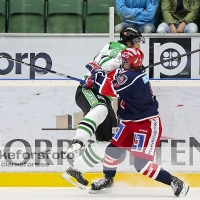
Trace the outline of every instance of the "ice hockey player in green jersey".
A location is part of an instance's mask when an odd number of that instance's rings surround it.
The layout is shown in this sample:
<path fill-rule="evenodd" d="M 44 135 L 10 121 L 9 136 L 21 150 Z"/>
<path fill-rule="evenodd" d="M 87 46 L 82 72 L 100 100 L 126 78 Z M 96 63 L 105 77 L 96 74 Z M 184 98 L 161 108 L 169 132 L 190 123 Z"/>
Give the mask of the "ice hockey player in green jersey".
<path fill-rule="evenodd" d="M 92 89 L 92 79 L 90 74 L 86 74 L 85 84 L 80 84 L 77 89 L 75 97 L 76 102 L 83 112 L 84 116 L 80 122 L 77 128 L 75 136 L 69 146 L 65 155 L 67 158 L 67 155 L 75 151 L 81 149 L 84 145 L 85 149 L 84 152 L 74 161 L 72 166 L 70 166 L 62 176 L 65 180 L 78 187 L 83 189 L 87 186 L 89 182 L 84 178 L 83 173 L 90 171 L 94 166 L 101 162 L 104 157 L 105 149 L 112 137 L 113 133 L 113 127 L 117 127 L 117 120 L 114 112 L 112 106 L 112 98 L 104 96 L 98 93 Z M 128 47 L 131 48 L 131 47 L 140 48 L 140 42 L 145 42 L 145 40 L 141 33 L 134 29 L 128 27 L 123 30 L 120 34 L 120 40 L 116 42 L 111 42 L 106 44 L 95 57 L 93 62 L 98 63 L 102 69 L 108 72 L 119 68 L 121 64 L 121 52 Z M 93 136 L 91 135 L 95 134 L 96 142 L 91 144 L 87 141 Z M 77 179 L 74 182 L 73 178 Z"/>

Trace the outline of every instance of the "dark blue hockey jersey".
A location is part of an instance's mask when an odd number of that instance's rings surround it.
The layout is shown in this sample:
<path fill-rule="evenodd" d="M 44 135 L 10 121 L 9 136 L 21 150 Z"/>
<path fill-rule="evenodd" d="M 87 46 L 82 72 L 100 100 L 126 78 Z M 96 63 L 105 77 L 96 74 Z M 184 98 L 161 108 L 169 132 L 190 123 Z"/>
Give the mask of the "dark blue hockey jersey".
<path fill-rule="evenodd" d="M 126 72 L 124 69 L 119 69 L 111 72 L 104 76 L 102 73 L 97 73 L 95 80 L 95 88 L 103 95 L 115 97 L 119 97 L 119 103 L 117 113 L 119 119 L 123 120 L 140 121 L 159 116 L 158 115 L 158 103 L 154 95 L 148 78 L 144 70 L 138 71 L 127 70 Z"/>

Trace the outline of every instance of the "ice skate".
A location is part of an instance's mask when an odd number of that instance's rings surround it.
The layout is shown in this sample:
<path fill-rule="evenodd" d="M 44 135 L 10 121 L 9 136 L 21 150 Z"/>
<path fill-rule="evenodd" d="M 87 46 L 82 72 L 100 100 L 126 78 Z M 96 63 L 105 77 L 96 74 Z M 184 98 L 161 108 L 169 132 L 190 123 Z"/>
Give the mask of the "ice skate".
<path fill-rule="evenodd" d="M 178 197 L 183 197 L 187 195 L 189 188 L 189 186 L 187 185 L 181 180 L 176 177 L 172 176 L 171 180 L 172 178 L 171 186 L 173 190 L 175 196 Z"/>
<path fill-rule="evenodd" d="M 68 148 L 66 153 L 65 156 L 66 156 L 71 153 L 75 151 L 80 149 L 83 145 L 83 142 L 79 140 L 74 139 L 73 141 L 72 139 L 72 142 Z"/>
<path fill-rule="evenodd" d="M 62 178 L 69 182 L 75 186 L 81 189 L 85 189 L 89 182 L 84 178 L 81 172 L 76 169 L 72 166 L 68 168 L 65 173 L 62 174 Z"/>
<path fill-rule="evenodd" d="M 105 177 L 105 178 L 91 184 L 91 187 L 89 193 L 93 194 L 98 193 L 107 193 L 111 191 L 111 187 L 112 188 L 114 183 L 114 179 L 111 177 Z"/>

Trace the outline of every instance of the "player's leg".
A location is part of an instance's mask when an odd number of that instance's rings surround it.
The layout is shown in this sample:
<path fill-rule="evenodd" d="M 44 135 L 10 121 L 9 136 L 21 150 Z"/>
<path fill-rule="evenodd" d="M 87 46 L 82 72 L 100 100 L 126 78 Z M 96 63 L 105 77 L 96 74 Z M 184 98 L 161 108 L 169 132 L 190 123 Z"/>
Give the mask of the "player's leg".
<path fill-rule="evenodd" d="M 86 172 L 90 171 L 93 167 L 103 160 L 105 152 L 105 150 L 109 143 L 108 141 L 110 141 L 112 137 L 112 121 L 108 116 L 104 121 L 97 129 L 95 133 L 97 141 L 95 143 L 89 144 L 87 145 L 83 154 L 76 159 L 73 164 L 76 169 L 82 172 Z M 103 123 L 104 127 L 102 125 Z"/>
<path fill-rule="evenodd" d="M 96 193 L 100 191 L 104 191 L 108 192 L 112 188 L 114 183 L 114 179 L 119 162 L 119 159 L 126 150 L 122 148 L 119 148 L 115 146 L 110 143 L 107 147 L 105 151 L 105 156 L 103 160 L 103 170 L 104 178 L 96 182 L 94 182 L 91 184 L 90 193 Z"/>
<path fill-rule="evenodd" d="M 108 113 L 107 103 L 106 99 L 95 91 L 91 90 L 80 87 L 77 90 L 75 99 L 78 106 L 81 108 L 85 115 L 81 121 L 80 121 L 76 131 L 76 135 L 73 139 L 71 144 L 67 150 L 66 155 L 70 153 L 80 149 L 92 136 L 95 132 L 98 126 L 103 122 L 106 117 Z"/>
<path fill-rule="evenodd" d="M 150 178 L 163 183 L 164 184 L 172 186 L 172 187 L 174 191 L 174 195 L 178 197 L 181 197 L 186 195 L 189 189 L 189 187 L 182 181 L 176 177 L 173 176 L 167 171 L 157 164 L 153 162 L 156 149 L 159 143 L 161 134 L 162 132 L 162 126 L 160 120 L 160 118 L 155 118 L 153 119 L 144 121 L 140 123 L 138 123 L 138 130 L 134 135 L 134 143 L 133 143 L 131 151 L 133 156 L 135 157 L 134 161 L 134 165 L 137 171 L 144 175 L 149 177 Z M 143 130 L 142 132 L 140 131 Z"/>
<path fill-rule="evenodd" d="M 81 172 L 81 173 L 90 171 L 93 167 L 103 160 L 105 152 L 105 150 L 109 143 L 108 141 L 110 141 L 112 137 L 112 127 L 116 127 L 117 123 L 117 122 L 114 111 L 113 111 L 111 103 L 109 99 L 106 99 L 108 108 L 108 114 L 105 120 L 100 124 L 95 132 L 95 134 L 97 141 L 96 143 L 90 144 L 87 145 L 83 154 L 76 159 L 73 164 L 73 167 L 71 167 L 66 171 L 69 173 L 77 173 L 78 175 L 76 176 L 79 183 L 83 183 L 81 184 L 86 185 L 89 183 L 84 178 L 79 172 Z M 101 106 L 97 106 L 89 112 L 86 116 L 90 115 L 92 111 L 96 112 L 96 108 L 100 107 Z M 101 112 L 98 113 L 104 116 L 107 113 L 102 113 L 102 109 Z M 80 177 L 80 181 L 79 179 L 78 177 Z M 69 177 L 68 174 L 67 177 Z"/>
<path fill-rule="evenodd" d="M 76 94 L 76 101 L 78 106 L 82 109 L 84 113 L 88 113 L 84 117 L 79 124 L 77 128 L 75 137 L 74 137 L 72 142 L 67 151 L 66 155 L 79 149 L 84 145 L 95 132 L 98 126 L 103 122 L 106 117 L 108 113 L 107 103 L 106 99 L 95 91 L 89 90 L 79 87 Z M 101 161 L 103 157 L 101 154 L 106 148 L 97 150 L 98 148 L 89 145 L 86 148 L 85 152 L 80 156 L 77 159 L 73 164 L 73 166 L 70 166 L 62 176 L 66 180 L 76 186 L 80 188 L 85 188 L 89 182 L 83 177 L 82 172 L 90 170 L 93 166 Z M 76 179 L 77 183 L 73 181 L 72 177 Z M 100 156 L 96 156 L 97 153 Z M 95 159 L 94 161 L 93 156 Z"/>
<path fill-rule="evenodd" d="M 116 116 L 112 107 L 111 101 L 107 98 L 106 101 L 107 101 L 108 113 L 108 114 L 105 119 L 98 127 L 95 133 L 95 136 L 97 141 L 101 141 L 105 142 L 106 141 L 110 142 L 112 138 L 113 134 L 113 128 L 115 128 L 119 125 L 117 125 L 117 121 Z"/>
<path fill-rule="evenodd" d="M 151 161 L 140 158 L 135 158 L 134 161 L 134 165 L 136 170 L 142 174 L 148 177 L 164 184 L 168 185 L 172 187 L 174 192 L 174 195 L 178 197 L 182 197 L 186 195 L 189 189 L 189 185 L 188 187 L 183 181 L 176 177 L 175 177 L 165 170 L 160 166 L 158 164 Z"/>
<path fill-rule="evenodd" d="M 105 149 L 107 145 L 107 141 L 106 143 L 102 142 L 96 142 L 86 146 L 85 150 L 82 155 L 79 156 L 73 163 L 73 165 L 68 168 L 65 173 L 62 174 L 62 177 L 66 180 L 71 183 L 75 186 L 80 188 L 83 189 L 87 186 L 89 182 L 84 177 L 82 173 L 87 172 L 96 165 L 100 162 L 101 162 L 104 156 Z M 76 180 L 75 182 L 73 179 L 74 177 Z"/>
<path fill-rule="evenodd" d="M 131 145 L 133 139 L 131 134 L 129 134 L 129 131 L 125 124 L 126 123 L 121 123 L 119 126 L 118 130 L 113 137 L 110 144 L 108 146 L 105 151 L 105 156 L 103 162 L 103 168 L 104 178 L 99 180 L 99 181 L 92 183 L 91 186 L 90 193 L 96 193 L 100 191 L 109 191 L 111 187 L 112 187 L 114 183 L 114 179 L 119 162 L 119 160 L 122 155 L 126 150 L 125 148 L 121 148 L 118 146 L 123 146 L 123 144 L 126 144 L 127 147 Z"/>
<path fill-rule="evenodd" d="M 82 172 L 87 172 L 91 170 L 94 166 L 101 162 L 102 162 L 103 159 L 105 154 L 105 150 L 109 143 L 107 142 L 94 142 L 96 143 L 88 144 L 85 149 L 85 150 L 81 156 L 80 156 L 74 161 L 73 166 L 78 170 Z"/>

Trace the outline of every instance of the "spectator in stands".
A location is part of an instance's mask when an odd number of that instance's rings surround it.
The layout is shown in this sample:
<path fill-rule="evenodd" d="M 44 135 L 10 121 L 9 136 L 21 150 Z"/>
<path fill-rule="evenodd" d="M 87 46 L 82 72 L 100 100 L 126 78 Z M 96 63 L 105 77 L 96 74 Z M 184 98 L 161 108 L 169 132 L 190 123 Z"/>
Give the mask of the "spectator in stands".
<path fill-rule="evenodd" d="M 155 17 L 158 5 L 158 0 L 116 0 L 116 7 L 117 13 L 121 20 L 121 23 L 116 25 L 115 28 L 115 32 L 118 33 L 127 27 L 131 27 L 137 30 L 142 33 L 152 33 L 156 32 L 156 29 L 154 25 L 156 20 Z"/>
<path fill-rule="evenodd" d="M 163 18 L 163 23 L 160 24 L 157 29 L 157 33 L 197 33 L 198 31 L 198 26 L 194 23 L 198 16 L 200 5 L 200 1 L 198 0 L 162 0 L 161 3 L 161 7 Z"/>

